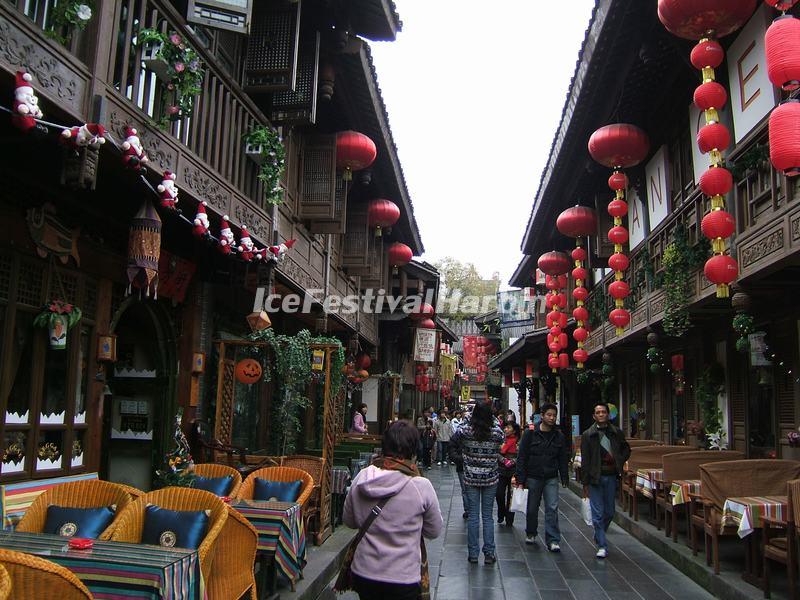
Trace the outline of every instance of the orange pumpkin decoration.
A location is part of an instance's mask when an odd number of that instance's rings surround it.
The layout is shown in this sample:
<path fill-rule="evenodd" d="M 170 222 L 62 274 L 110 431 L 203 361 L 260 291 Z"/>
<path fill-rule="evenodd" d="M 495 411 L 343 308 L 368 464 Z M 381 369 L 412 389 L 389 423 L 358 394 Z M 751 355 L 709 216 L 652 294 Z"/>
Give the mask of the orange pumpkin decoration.
<path fill-rule="evenodd" d="M 250 358 L 245 358 L 238 362 L 235 367 L 235 376 L 238 381 L 244 384 L 254 384 L 260 380 L 263 372 L 261 364 L 257 360 Z"/>

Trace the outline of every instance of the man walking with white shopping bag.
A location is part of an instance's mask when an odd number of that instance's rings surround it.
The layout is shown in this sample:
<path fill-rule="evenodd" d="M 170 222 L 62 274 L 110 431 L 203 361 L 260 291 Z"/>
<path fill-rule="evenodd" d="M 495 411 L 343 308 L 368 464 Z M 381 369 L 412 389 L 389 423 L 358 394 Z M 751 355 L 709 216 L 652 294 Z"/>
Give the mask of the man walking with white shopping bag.
<path fill-rule="evenodd" d="M 556 405 L 547 402 L 540 407 L 541 421 L 537 426 L 531 425 L 524 434 L 520 443 L 516 468 L 515 481 L 516 486 L 525 486 L 528 491 L 528 499 L 526 515 L 526 544 L 535 544 L 538 528 L 539 507 L 543 495 L 545 504 L 545 543 L 550 552 L 560 552 L 560 532 L 558 520 L 559 480 L 564 488 L 568 483 L 568 453 L 566 436 L 556 427 L 556 422 L 558 410 Z"/>

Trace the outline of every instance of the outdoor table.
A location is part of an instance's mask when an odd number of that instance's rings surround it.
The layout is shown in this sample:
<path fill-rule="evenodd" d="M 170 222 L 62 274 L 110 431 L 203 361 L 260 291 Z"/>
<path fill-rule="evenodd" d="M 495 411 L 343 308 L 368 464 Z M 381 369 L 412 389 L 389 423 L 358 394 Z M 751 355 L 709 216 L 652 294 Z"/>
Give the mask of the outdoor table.
<path fill-rule="evenodd" d="M 332 524 L 334 528 L 341 520 L 344 501 L 348 486 L 351 480 L 350 471 L 347 467 L 335 466 L 332 469 L 331 480 Z"/>
<path fill-rule="evenodd" d="M 721 528 L 730 527 L 737 527 L 737 532 L 740 538 L 744 538 L 748 536 L 756 529 L 762 528 L 762 520 L 764 516 L 776 520 L 785 521 L 787 517 L 788 505 L 788 496 L 752 496 L 750 497 L 737 497 L 727 498 L 723 507 L 721 523 Z"/>
<path fill-rule="evenodd" d="M 67 568 L 83 582 L 96 599 L 133 598 L 155 600 L 202 600 L 205 596 L 204 584 L 200 568 L 200 561 L 196 550 L 95 540 L 92 549 L 76 550 L 69 547 L 67 538 L 51 534 L 4 531 L 0 533 L 0 548 L 39 556 Z"/>
<path fill-rule="evenodd" d="M 639 469 L 636 473 L 636 491 L 639 492 L 648 499 L 653 500 L 657 483 L 663 478 L 663 469 Z"/>
<path fill-rule="evenodd" d="M 378 456 L 378 454 L 374 452 L 359 452 L 359 460 L 367 461 L 368 464 L 371 464 Z"/>
<path fill-rule="evenodd" d="M 672 499 L 671 500 L 673 506 L 690 503 L 691 499 L 690 494 L 699 496 L 700 492 L 701 483 L 699 479 L 690 479 L 688 480 L 676 480 L 672 482 L 670 493 Z"/>
<path fill-rule="evenodd" d="M 359 459 L 351 459 L 351 475 L 354 480 L 355 478 L 362 469 L 367 467 L 369 463 L 367 460 Z"/>

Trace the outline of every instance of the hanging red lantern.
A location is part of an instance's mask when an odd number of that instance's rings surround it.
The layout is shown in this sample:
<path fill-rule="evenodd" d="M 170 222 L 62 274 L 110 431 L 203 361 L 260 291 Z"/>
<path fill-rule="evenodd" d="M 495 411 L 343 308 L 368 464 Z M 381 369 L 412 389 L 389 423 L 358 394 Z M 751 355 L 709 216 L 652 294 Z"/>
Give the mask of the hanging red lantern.
<path fill-rule="evenodd" d="M 721 65 L 724 59 L 724 51 L 722 47 L 716 40 L 707 39 L 703 39 L 691 50 L 690 60 L 692 64 L 697 70 L 702 71 L 707 68 L 715 69 Z"/>
<path fill-rule="evenodd" d="M 551 355 L 548 359 L 548 364 L 549 368 L 551 368 L 553 372 L 557 372 L 559 365 L 559 360 L 557 355 L 553 356 Z"/>
<path fill-rule="evenodd" d="M 552 276 L 560 275 L 565 273 L 570 269 L 571 263 L 569 259 L 565 253 L 556 251 L 550 251 L 539 257 L 537 264 L 538 268 L 543 272 Z"/>
<path fill-rule="evenodd" d="M 573 337 L 576 341 L 581 342 L 585 342 L 588 337 L 588 333 L 586 329 L 582 327 L 577 327 L 573 333 Z"/>
<path fill-rule="evenodd" d="M 552 354 L 553 353 L 558 353 L 561 349 L 561 347 L 559 343 L 555 341 L 554 341 L 547 345 Z"/>
<path fill-rule="evenodd" d="M 777 9 L 777 10 L 786 11 L 790 10 L 799 0 L 765 0 L 766 4 L 767 4 Z"/>
<path fill-rule="evenodd" d="M 584 261 L 587 259 L 587 255 L 586 250 L 582 247 L 579 246 L 572 250 L 571 255 L 574 261 Z"/>
<path fill-rule="evenodd" d="M 630 294 L 630 290 L 629 286 L 625 281 L 621 280 L 616 280 L 609 284 L 608 290 L 610 295 L 615 299 L 622 299 L 626 298 Z"/>
<path fill-rule="evenodd" d="M 588 310 L 583 306 L 579 306 L 573 309 L 573 318 L 577 321 L 587 321 L 589 317 Z"/>
<path fill-rule="evenodd" d="M 705 215 L 701 223 L 701 230 L 704 236 L 716 243 L 720 238 L 722 244 L 721 248 L 715 247 L 713 252 L 720 253 L 725 252 L 724 239 L 732 236 L 735 231 L 735 221 L 732 215 L 724 210 L 714 210 Z"/>
<path fill-rule="evenodd" d="M 714 81 L 710 81 L 702 84 L 696 88 L 693 98 L 694 102 L 698 109 L 703 111 L 711 109 L 715 109 L 720 110 L 726 105 L 728 98 L 727 92 L 724 86 Z"/>
<path fill-rule="evenodd" d="M 408 264 L 413 259 L 413 252 L 410 247 L 405 244 L 399 242 L 395 242 L 388 248 L 388 258 L 390 266 L 396 270 L 397 268 Z"/>
<path fill-rule="evenodd" d="M 789 100 L 776 107 L 770 115 L 769 124 L 770 159 L 774 167 L 789 177 L 794 177 L 800 174 L 800 103 L 796 100 Z"/>
<path fill-rule="evenodd" d="M 705 277 L 711 282 L 720 286 L 726 287 L 736 279 L 738 275 L 738 264 L 736 260 L 728 255 L 722 254 L 713 256 L 709 258 L 705 265 L 704 270 Z"/>
<path fill-rule="evenodd" d="M 436 325 L 434 321 L 430 318 L 426 318 L 421 320 L 416 323 L 416 328 L 429 329 L 436 329 Z"/>
<path fill-rule="evenodd" d="M 435 310 L 433 306 L 426 303 L 422 303 L 418 308 L 409 314 L 409 317 L 414 320 L 418 320 L 431 319 L 435 314 Z"/>
<path fill-rule="evenodd" d="M 609 313 L 609 322 L 615 326 L 618 335 L 620 335 L 624 332 L 624 328 L 630 323 L 630 313 L 626 309 L 620 308 L 616 308 Z"/>
<path fill-rule="evenodd" d="M 597 219 L 595 211 L 590 208 L 582 206 L 574 206 L 563 211 L 558 217 L 556 223 L 556 227 L 561 234 L 570 237 L 577 238 L 584 237 L 596 234 Z"/>
<path fill-rule="evenodd" d="M 352 172 L 365 169 L 372 165 L 377 155 L 377 150 L 374 142 L 367 136 L 361 133 L 352 130 L 336 133 L 336 157 L 337 169 L 344 171 L 343 179 L 349 182 L 352 178 Z"/>
<path fill-rule="evenodd" d="M 784 15 L 776 19 L 767 30 L 765 37 L 765 52 L 769 79 L 776 87 L 780 87 L 785 91 L 792 91 L 800 88 L 800 20 L 791 15 Z"/>
<path fill-rule="evenodd" d="M 710 197 L 717 196 L 724 196 L 732 190 L 734 183 L 732 173 L 724 167 L 717 166 L 707 170 L 701 175 L 699 183 L 701 189 L 704 194 Z"/>
<path fill-rule="evenodd" d="M 616 271 L 626 271 L 629 265 L 629 259 L 626 254 L 619 253 L 615 253 L 609 258 L 608 262 L 609 268 L 610 268 Z"/>
<path fill-rule="evenodd" d="M 697 135 L 697 144 L 703 154 L 714 151 L 722 152 L 729 147 L 731 139 L 729 130 L 726 126 L 718 122 L 714 122 L 706 125 L 701 128 Z"/>
<path fill-rule="evenodd" d="M 627 189 L 628 185 L 628 178 L 623 172 L 619 171 L 615 171 L 609 178 L 608 183 L 609 188 L 615 191 L 619 190 L 623 190 Z"/>
<path fill-rule="evenodd" d="M 400 209 L 394 202 L 384 199 L 375 199 L 370 202 L 368 206 L 368 226 L 376 228 L 376 236 L 382 236 L 382 228 L 390 228 L 397 223 L 400 217 Z"/>
<path fill-rule="evenodd" d="M 577 267 L 572 270 L 572 277 L 576 280 L 586 281 L 588 273 L 586 269 L 582 267 Z"/>
<path fill-rule="evenodd" d="M 697 40 L 713 32 L 716 37 L 723 37 L 737 30 L 747 22 L 756 8 L 756 0 L 658 0 L 658 17 L 667 30 L 679 37 L 691 40 Z"/>
<path fill-rule="evenodd" d="M 597 130 L 591 136 L 588 145 L 589 153 L 595 161 L 607 167 L 616 169 L 634 166 L 642 161 L 649 153 L 649 140 L 645 132 L 635 125 L 623 123 L 608 125 Z"/>
<path fill-rule="evenodd" d="M 610 242 L 616 245 L 621 245 L 627 242 L 629 237 L 628 231 L 625 227 L 621 226 L 615 226 L 610 229 L 607 235 Z"/>
<path fill-rule="evenodd" d="M 573 353 L 573 358 L 576 362 L 580 364 L 585 363 L 588 359 L 588 352 L 582 348 L 577 348 Z"/>
<path fill-rule="evenodd" d="M 566 353 L 560 353 L 558 356 L 558 365 L 561 369 L 565 369 L 569 367 L 569 355 Z"/>
<path fill-rule="evenodd" d="M 371 365 L 371 359 L 368 353 L 362 352 L 355 358 L 355 366 L 357 370 L 368 370 Z"/>
<path fill-rule="evenodd" d="M 582 287 L 577 287 L 573 290 L 572 294 L 574 299 L 580 301 L 585 302 L 588 298 L 589 292 L 585 287 L 581 286 Z"/>
<path fill-rule="evenodd" d="M 628 204 L 623 200 L 618 198 L 611 201 L 607 207 L 607 211 L 612 217 L 617 218 L 621 218 L 628 214 Z"/>

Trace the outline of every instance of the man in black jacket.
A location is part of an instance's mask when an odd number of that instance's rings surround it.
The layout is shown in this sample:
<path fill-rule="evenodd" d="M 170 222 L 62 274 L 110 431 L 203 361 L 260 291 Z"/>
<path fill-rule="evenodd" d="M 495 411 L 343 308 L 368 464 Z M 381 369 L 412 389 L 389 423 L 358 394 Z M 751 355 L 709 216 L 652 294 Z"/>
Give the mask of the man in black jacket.
<path fill-rule="evenodd" d="M 604 403 L 599 403 L 594 406 L 593 416 L 595 423 L 581 435 L 581 474 L 584 498 L 588 497 L 590 501 L 594 531 L 594 538 L 598 548 L 596 558 L 606 558 L 608 551 L 606 534 L 614 515 L 618 480 L 623 471 L 623 467 L 630 455 L 630 447 L 625 438 L 624 433 L 610 422 L 608 406 Z"/>
<path fill-rule="evenodd" d="M 538 427 L 530 426 L 523 436 L 519 448 L 516 469 L 515 480 L 516 486 L 527 486 L 528 496 L 526 515 L 526 544 L 535 544 L 538 527 L 538 515 L 542 494 L 545 501 L 545 544 L 551 552 L 560 552 L 560 531 L 558 521 L 559 479 L 565 488 L 568 482 L 568 466 L 567 440 L 564 435 L 555 425 L 558 411 L 556 404 L 545 403 L 540 407 L 541 421 Z"/>

